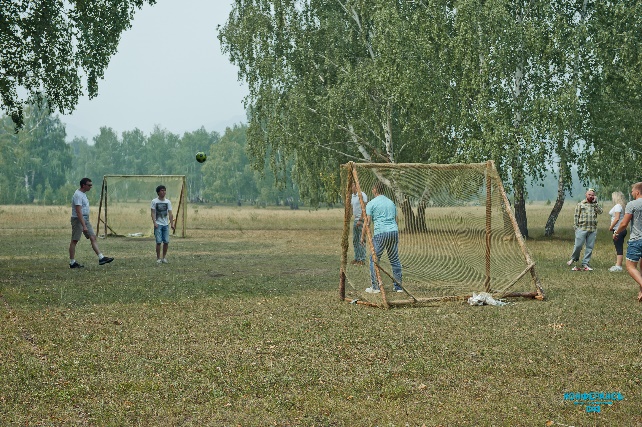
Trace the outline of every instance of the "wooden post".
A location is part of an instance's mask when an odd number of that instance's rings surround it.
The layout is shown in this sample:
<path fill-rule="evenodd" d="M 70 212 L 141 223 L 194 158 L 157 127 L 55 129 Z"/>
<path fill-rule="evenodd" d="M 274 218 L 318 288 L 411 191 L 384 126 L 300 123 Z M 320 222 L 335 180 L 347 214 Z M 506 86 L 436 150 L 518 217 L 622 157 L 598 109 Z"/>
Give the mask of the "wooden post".
<path fill-rule="evenodd" d="M 486 229 L 485 266 L 485 276 L 486 274 L 484 285 L 486 292 L 490 292 L 490 288 L 491 276 L 490 272 L 491 266 L 491 252 L 492 212 L 492 200 L 491 183 L 490 172 L 492 164 L 488 161 L 486 171 L 486 185 L 487 189 L 486 194 L 486 219 L 485 223 Z"/>
<path fill-rule="evenodd" d="M 385 308 L 390 308 L 386 298 L 385 291 L 378 266 L 378 260 L 374 246 L 372 232 L 369 226 L 369 222 L 364 219 L 364 232 L 366 233 L 369 246 L 371 253 L 372 261 L 374 264 L 374 269 L 376 278 L 380 291 L 382 302 Z M 367 218 L 364 202 L 361 193 L 361 188 L 356 168 L 352 167 L 352 175 L 357 187 L 357 191 L 362 209 L 362 215 L 366 215 L 365 218 Z"/>
<path fill-rule="evenodd" d="M 350 197 L 351 191 L 353 162 L 349 162 L 346 166 L 347 175 L 344 202 L 344 224 L 342 238 L 341 242 L 342 252 L 340 270 L 340 286 L 339 290 L 341 299 L 345 301 L 345 287 L 347 259 L 347 253 L 349 249 L 349 242 L 351 207 L 351 202 Z"/>
<path fill-rule="evenodd" d="M 182 226 L 181 230 L 182 234 L 182 237 L 186 237 L 186 231 L 187 223 L 186 225 L 187 213 L 187 191 L 186 178 L 187 177 L 183 176 L 183 183 L 181 193 L 181 198 L 180 200 L 183 211 L 182 218 Z"/>
<path fill-rule="evenodd" d="M 177 211 L 172 234 L 175 235 L 176 233 L 176 227 L 181 209 L 182 206 L 185 201 L 185 191 L 186 187 L 185 178 L 183 180 L 179 197 Z M 183 207 L 182 229 L 182 237 L 185 237 L 185 216 L 184 214 L 186 207 Z"/>
<path fill-rule="evenodd" d="M 103 202 L 103 196 L 107 197 L 106 196 L 106 185 L 105 181 L 106 179 L 104 176 L 101 188 L 101 193 L 99 206 L 98 213 L 98 219 L 96 223 L 96 229 L 99 233 L 101 221 L 104 222 L 101 218 L 101 214 Z M 105 222 L 104 230 L 104 234 L 106 237 L 107 227 L 106 229 L 106 224 Z"/>
<path fill-rule="evenodd" d="M 544 290 L 536 274 L 534 264 L 530 255 L 525 246 L 524 240 L 514 215 L 510 208 L 510 204 L 500 179 L 496 171 L 493 161 L 489 161 L 492 165 L 493 175 L 498 185 L 499 190 L 504 203 L 508 210 L 508 214 L 512 224 L 518 244 L 521 250 L 527 264 L 531 266 L 530 269 L 531 276 L 537 289 L 538 296 L 535 299 L 544 300 Z"/>

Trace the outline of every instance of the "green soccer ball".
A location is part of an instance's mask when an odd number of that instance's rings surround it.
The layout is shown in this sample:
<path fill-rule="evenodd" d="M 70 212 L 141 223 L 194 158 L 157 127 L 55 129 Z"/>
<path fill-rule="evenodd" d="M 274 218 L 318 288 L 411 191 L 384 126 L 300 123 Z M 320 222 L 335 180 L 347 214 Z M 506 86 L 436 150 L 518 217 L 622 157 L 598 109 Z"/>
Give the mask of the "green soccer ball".
<path fill-rule="evenodd" d="M 207 157 L 207 155 L 203 152 L 197 152 L 196 155 L 196 160 L 200 163 L 202 163 L 206 161 Z"/>

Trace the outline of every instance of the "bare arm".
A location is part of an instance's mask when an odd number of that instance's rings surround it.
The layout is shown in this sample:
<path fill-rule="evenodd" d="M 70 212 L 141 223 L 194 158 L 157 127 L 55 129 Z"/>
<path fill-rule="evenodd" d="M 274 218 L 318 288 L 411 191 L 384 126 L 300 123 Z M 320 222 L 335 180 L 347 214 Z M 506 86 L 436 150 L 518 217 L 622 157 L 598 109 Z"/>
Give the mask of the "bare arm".
<path fill-rule="evenodd" d="M 615 212 L 614 214 L 614 218 L 609 228 L 610 231 L 614 231 L 614 228 L 618 221 L 619 221 L 621 214 L 620 212 Z"/>
<path fill-rule="evenodd" d="M 626 229 L 629 223 L 633 216 L 632 214 L 626 213 L 624 216 L 622 221 L 613 235 L 613 238 L 616 239 L 619 233 L 620 233 Z"/>
<path fill-rule="evenodd" d="M 155 209 L 152 208 L 151 211 L 151 216 L 153 223 L 154 228 L 157 228 L 156 217 L 156 213 Z"/>
<path fill-rule="evenodd" d="M 81 224 L 83 229 L 83 232 L 87 232 L 88 230 L 82 214 L 82 206 L 80 205 L 75 205 L 75 209 L 77 217 Z"/>

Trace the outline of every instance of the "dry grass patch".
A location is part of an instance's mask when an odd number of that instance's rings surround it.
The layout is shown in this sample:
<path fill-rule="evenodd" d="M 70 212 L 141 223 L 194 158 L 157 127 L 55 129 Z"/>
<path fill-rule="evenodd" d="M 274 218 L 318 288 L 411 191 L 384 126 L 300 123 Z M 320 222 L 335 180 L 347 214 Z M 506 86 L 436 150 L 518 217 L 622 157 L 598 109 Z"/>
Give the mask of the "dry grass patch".
<path fill-rule="evenodd" d="M 548 297 L 544 302 L 520 300 L 506 307 L 473 307 L 457 302 L 416 309 L 381 310 L 355 306 L 337 301 L 342 209 L 312 212 L 241 208 L 198 208 L 198 227 L 188 229 L 188 237 L 171 239 L 168 265 L 156 266 L 153 240 L 118 238 L 100 239 L 101 249 L 117 259 L 112 264 L 99 267 L 87 242 L 80 242 L 77 256 L 88 264 L 82 271 L 69 270 L 65 261 L 69 237 L 67 208 L 54 210 L 48 237 L 18 219 L 43 218 L 48 208 L 0 207 L 0 235 L 5 243 L 0 260 L 0 425 L 112 426 L 121 425 L 160 426 L 190 425 L 363 426 L 568 425 L 642 425 L 638 402 L 642 401 L 640 342 L 642 322 L 631 278 L 606 271 L 613 261 L 612 246 L 604 229 L 600 231 L 591 273 L 571 273 L 564 263 L 572 248 L 572 205 L 563 211 L 554 240 L 540 236 L 549 207 L 529 207 L 529 222 L 534 238 L 528 242 Z M 562 399 L 565 392 L 620 391 L 626 398 L 594 415 Z M 15 221 L 3 221 L 13 211 Z"/>

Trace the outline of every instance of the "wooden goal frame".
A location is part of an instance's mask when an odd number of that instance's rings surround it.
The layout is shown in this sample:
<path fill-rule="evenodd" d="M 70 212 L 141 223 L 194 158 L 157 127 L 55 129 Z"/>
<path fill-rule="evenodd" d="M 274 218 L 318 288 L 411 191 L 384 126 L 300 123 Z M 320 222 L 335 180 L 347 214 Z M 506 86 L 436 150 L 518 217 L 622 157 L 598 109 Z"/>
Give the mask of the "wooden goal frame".
<path fill-rule="evenodd" d="M 349 237 L 351 230 L 351 204 L 352 184 L 355 183 L 362 210 L 365 216 L 366 209 L 364 201 L 361 195 L 362 190 L 354 161 L 341 166 L 347 174 L 345 186 L 344 215 L 344 224 L 341 245 L 342 249 L 339 288 L 339 296 L 341 300 L 356 304 L 378 307 L 389 308 L 395 306 L 413 305 L 456 300 L 467 300 L 471 295 L 458 295 L 438 297 L 418 298 L 406 292 L 408 299 L 394 300 L 388 300 L 381 276 L 382 273 L 392 278 L 390 274 L 380 267 L 376 258 L 373 242 L 373 233 L 368 224 L 364 224 L 368 250 L 374 262 L 376 279 L 379 285 L 381 304 L 346 297 L 346 270 L 348 261 Z M 490 288 L 491 272 L 490 261 L 492 240 L 491 235 L 491 183 L 499 189 L 504 206 L 510 206 L 505 190 L 497 172 L 493 160 L 484 163 L 467 165 L 476 167 L 485 166 L 486 170 L 485 178 L 487 195 L 486 200 L 485 251 L 485 272 L 484 289 L 488 292 L 492 292 Z M 502 293 L 499 297 L 520 297 L 544 300 L 545 296 L 543 288 L 535 270 L 535 263 L 528 251 L 514 215 L 510 209 L 504 209 L 504 213 L 510 220 L 517 242 L 525 261 L 526 267 L 522 272 L 515 277 L 512 283 L 516 282 L 529 273 L 535 286 L 535 292 L 516 292 Z M 450 169 L 465 168 L 467 164 L 394 164 L 378 163 L 360 164 L 358 166 L 382 169 L 399 168 L 406 166 L 416 168 Z"/>
<path fill-rule="evenodd" d="M 101 190 L 100 202 L 98 211 L 97 232 L 103 227 L 105 237 L 110 236 L 121 236 L 109 226 L 108 205 L 108 193 L 107 191 L 110 179 L 117 178 L 152 178 L 157 179 L 161 183 L 164 178 L 177 179 L 181 180 L 181 188 L 179 197 L 177 203 L 173 202 L 175 206 L 174 223 L 172 234 L 176 236 L 176 231 L 180 229 L 179 236 L 186 237 L 187 188 L 185 175 L 104 175 Z"/>

